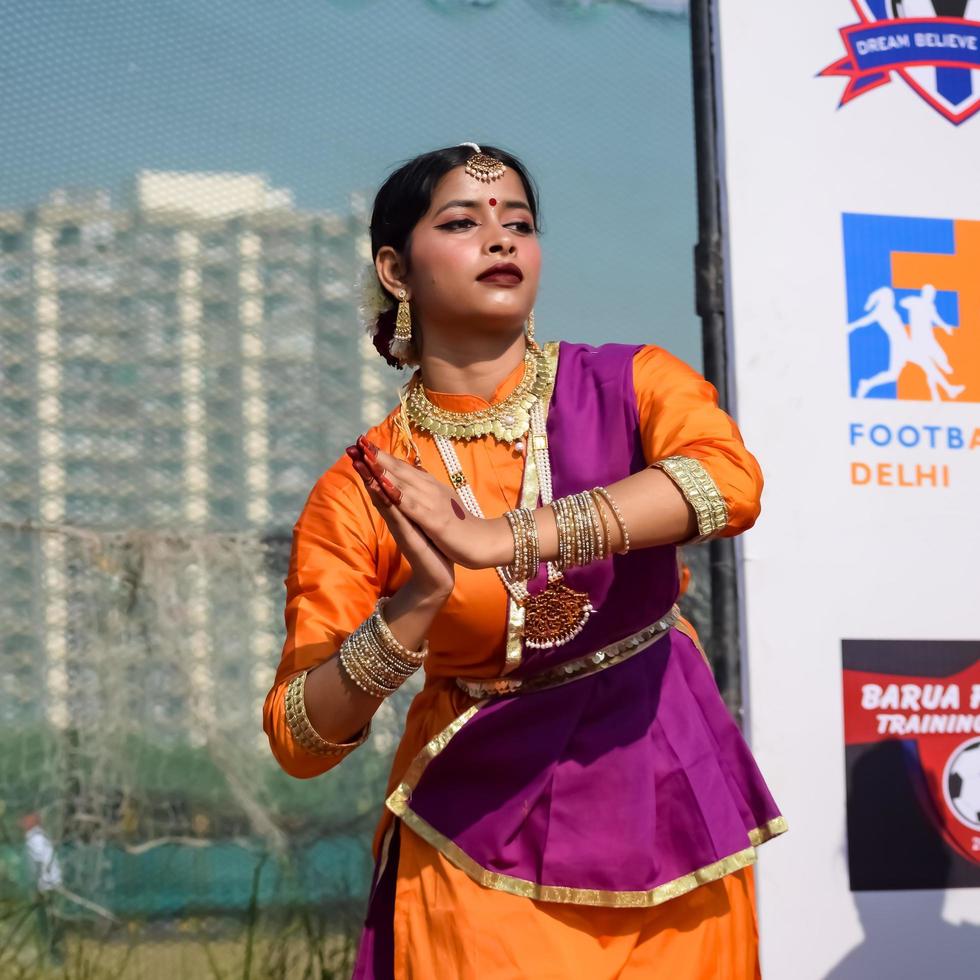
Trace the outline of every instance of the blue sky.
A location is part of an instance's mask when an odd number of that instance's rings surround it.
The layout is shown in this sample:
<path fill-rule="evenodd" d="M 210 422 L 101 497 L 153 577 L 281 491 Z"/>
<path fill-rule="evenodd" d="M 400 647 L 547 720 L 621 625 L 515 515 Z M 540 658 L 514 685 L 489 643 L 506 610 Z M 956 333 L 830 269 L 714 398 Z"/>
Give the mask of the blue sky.
<path fill-rule="evenodd" d="M 466 140 L 499 144 L 523 158 L 540 184 L 546 261 L 536 315 L 541 337 L 659 343 L 699 365 L 699 325 L 694 315 L 691 253 L 697 227 L 687 19 L 650 13 L 625 3 L 568 4 L 557 0 L 504 0 L 471 6 L 459 0 L 155 0 L 0 0 L 3 31 L 0 208 L 30 205 L 61 184 L 119 188 L 139 169 L 261 171 L 276 186 L 290 188 L 299 208 L 343 208 L 350 190 L 373 191 L 391 168 L 417 152 Z"/>

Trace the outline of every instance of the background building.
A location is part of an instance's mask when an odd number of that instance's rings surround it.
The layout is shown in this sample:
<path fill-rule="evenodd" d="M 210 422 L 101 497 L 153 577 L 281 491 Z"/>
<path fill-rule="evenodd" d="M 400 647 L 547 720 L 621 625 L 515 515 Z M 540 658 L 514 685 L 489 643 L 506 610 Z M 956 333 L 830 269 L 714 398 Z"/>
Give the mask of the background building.
<path fill-rule="evenodd" d="M 364 197 L 353 195 L 348 214 L 299 212 L 288 191 L 270 187 L 260 174 L 140 171 L 118 205 L 107 190 L 57 189 L 37 206 L 0 214 L 0 462 L 6 478 L 0 516 L 9 525 L 40 525 L 42 534 L 14 534 L 0 561 L 0 587 L 10 610 L 4 618 L 3 712 L 44 711 L 49 722 L 64 729 L 73 713 L 74 672 L 86 654 L 76 622 L 82 613 L 91 572 L 73 567 L 67 535 L 53 529 L 168 529 L 178 534 L 244 532 L 281 541 L 289 532 L 313 484 L 351 435 L 384 417 L 399 381 L 357 326 L 355 279 L 370 255 Z M 249 624 L 250 670 L 237 669 L 253 709 L 268 687 L 277 651 L 281 613 L 266 594 L 224 596 L 202 563 L 189 563 L 192 587 L 185 599 L 192 687 L 206 704 L 214 697 L 217 604 L 230 602 Z"/>

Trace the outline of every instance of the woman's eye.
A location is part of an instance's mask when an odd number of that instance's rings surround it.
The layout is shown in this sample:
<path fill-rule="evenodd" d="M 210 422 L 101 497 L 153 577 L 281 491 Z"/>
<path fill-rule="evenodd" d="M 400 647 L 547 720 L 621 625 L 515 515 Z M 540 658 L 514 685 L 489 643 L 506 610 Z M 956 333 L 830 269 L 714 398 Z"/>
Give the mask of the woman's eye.
<path fill-rule="evenodd" d="M 437 227 L 446 230 L 455 230 L 477 225 L 476 222 L 469 218 L 462 218 L 452 220 Z M 522 234 L 530 234 L 534 232 L 534 227 L 530 222 L 523 220 L 508 223 L 507 227 L 511 227 Z"/>

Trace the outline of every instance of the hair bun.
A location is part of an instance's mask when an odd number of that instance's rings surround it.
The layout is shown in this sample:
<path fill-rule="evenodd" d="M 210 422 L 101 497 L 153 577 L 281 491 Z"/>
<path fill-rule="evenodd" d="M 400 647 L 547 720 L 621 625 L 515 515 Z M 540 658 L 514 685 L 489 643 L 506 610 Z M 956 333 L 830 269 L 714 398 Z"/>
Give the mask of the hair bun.
<path fill-rule="evenodd" d="M 381 312 L 376 319 L 376 328 L 372 337 L 372 343 L 378 352 L 388 364 L 399 369 L 403 368 L 404 364 L 391 353 L 390 346 L 394 337 L 396 314 L 396 310 L 392 308 Z"/>

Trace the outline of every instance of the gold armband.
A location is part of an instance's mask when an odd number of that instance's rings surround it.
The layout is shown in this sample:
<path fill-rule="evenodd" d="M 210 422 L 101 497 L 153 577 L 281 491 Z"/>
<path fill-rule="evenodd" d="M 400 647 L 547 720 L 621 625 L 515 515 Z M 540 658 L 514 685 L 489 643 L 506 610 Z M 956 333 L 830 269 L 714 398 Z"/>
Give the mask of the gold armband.
<path fill-rule="evenodd" d="M 305 670 L 290 681 L 285 694 L 285 719 L 295 742 L 314 755 L 326 756 L 346 754 L 361 745 L 367 738 L 370 732 L 370 721 L 366 724 L 356 740 L 344 743 L 336 743 L 322 738 L 309 721 L 305 706 L 305 684 L 308 670 Z"/>
<path fill-rule="evenodd" d="M 699 460 L 683 456 L 672 456 L 656 462 L 653 466 L 662 469 L 677 486 L 695 512 L 698 529 L 698 540 L 703 540 L 712 536 L 726 527 L 729 521 L 728 508 L 723 496 L 712 478 Z"/>

